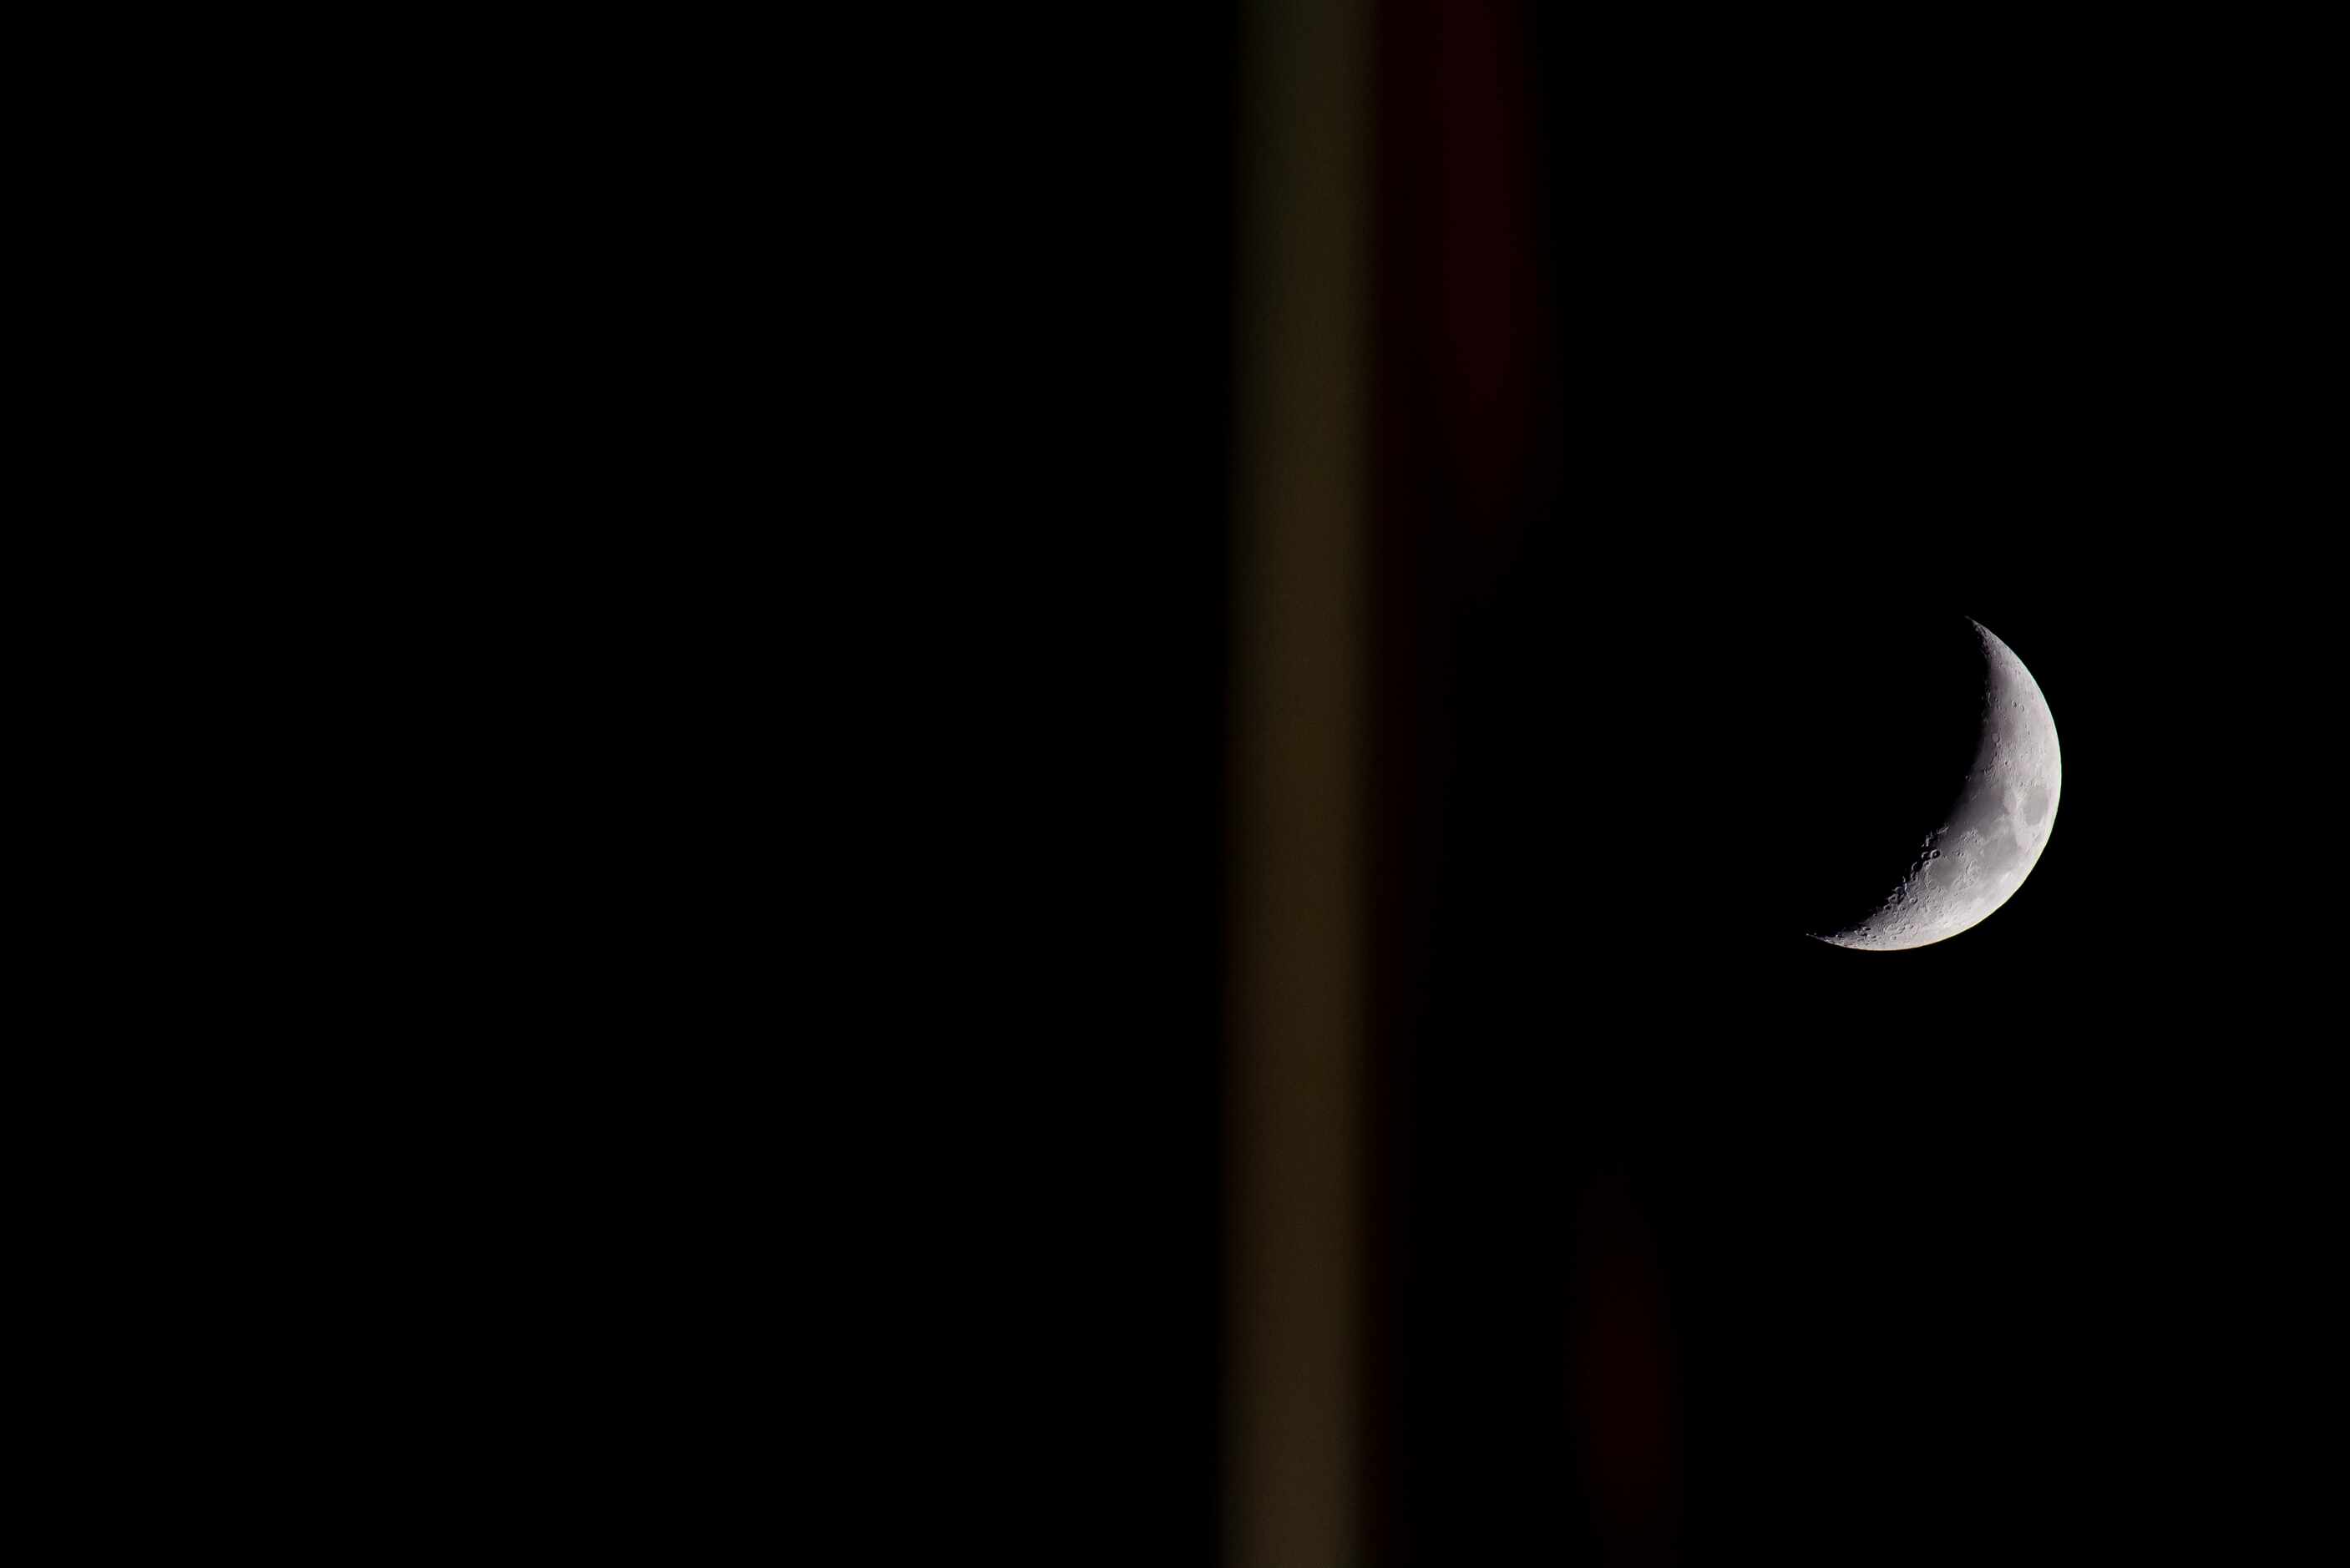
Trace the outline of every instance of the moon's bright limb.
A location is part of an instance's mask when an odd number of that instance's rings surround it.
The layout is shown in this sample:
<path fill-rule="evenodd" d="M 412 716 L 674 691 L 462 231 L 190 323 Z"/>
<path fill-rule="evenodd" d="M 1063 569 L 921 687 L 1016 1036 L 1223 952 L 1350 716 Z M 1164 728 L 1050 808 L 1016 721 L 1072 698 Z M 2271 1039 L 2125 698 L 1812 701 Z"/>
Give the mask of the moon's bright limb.
<path fill-rule="evenodd" d="M 1980 745 L 1962 788 L 1939 824 L 1929 825 L 1887 898 L 1868 915 L 1819 939 L 1840 946 L 1867 950 L 1894 950 L 1925 946 L 1970 929 L 2005 903 L 2027 877 L 2049 841 L 2061 794 L 2061 756 L 2053 716 L 2041 691 L 2022 661 L 1990 630 L 1970 621 L 1984 659 Z"/>

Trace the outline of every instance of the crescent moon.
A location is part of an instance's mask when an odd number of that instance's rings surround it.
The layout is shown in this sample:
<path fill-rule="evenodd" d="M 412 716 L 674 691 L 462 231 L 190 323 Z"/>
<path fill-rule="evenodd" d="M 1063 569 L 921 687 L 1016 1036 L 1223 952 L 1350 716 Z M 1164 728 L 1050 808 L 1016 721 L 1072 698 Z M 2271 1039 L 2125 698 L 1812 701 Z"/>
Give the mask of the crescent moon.
<path fill-rule="evenodd" d="M 2038 685 L 2019 658 L 1990 630 L 1970 619 L 1982 659 L 1981 725 L 1976 753 L 1960 791 L 1945 812 L 1921 834 L 1912 861 L 1891 880 L 1887 897 L 1867 915 L 1832 932 L 1813 935 L 1840 947 L 1876 951 L 1908 950 L 1940 941 L 1974 927 L 2007 902 L 2033 870 L 2049 841 L 2062 791 L 2061 753 L 2052 712 Z"/>

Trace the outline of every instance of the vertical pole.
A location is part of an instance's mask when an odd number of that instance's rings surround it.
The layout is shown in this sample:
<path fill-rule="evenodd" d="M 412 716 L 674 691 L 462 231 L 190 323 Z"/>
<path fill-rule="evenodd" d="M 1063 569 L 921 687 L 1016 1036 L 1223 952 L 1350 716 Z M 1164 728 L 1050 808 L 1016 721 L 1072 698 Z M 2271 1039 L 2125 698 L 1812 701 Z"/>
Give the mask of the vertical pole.
<path fill-rule="evenodd" d="M 1368 68 L 1367 8 L 1341 0 L 1269 0 L 1244 7 L 1238 171 L 1234 585 L 1232 1023 L 1226 1218 L 1225 1561 L 1234 1568 L 1339 1568 L 1360 1560 L 1360 1468 L 1365 732 Z"/>

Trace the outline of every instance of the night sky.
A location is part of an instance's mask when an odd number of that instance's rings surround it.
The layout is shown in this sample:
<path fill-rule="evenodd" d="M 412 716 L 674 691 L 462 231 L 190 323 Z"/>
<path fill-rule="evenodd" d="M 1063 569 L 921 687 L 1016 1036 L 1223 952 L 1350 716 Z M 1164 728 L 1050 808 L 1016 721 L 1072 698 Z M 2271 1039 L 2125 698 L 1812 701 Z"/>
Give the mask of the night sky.
<path fill-rule="evenodd" d="M 75 719 L 21 750 L 93 803 L 47 836 L 78 869 L 23 969 L 29 1223 L 66 1244 L 29 1257 L 36 1443 L 87 1525 L 322 1540 L 644 1538 L 639 1558 L 1315 1568 L 2326 1562 L 2300 1522 L 2339 1497 L 2339 1237 L 2341 433 L 2337 168 L 2307 169 L 2339 51 L 2303 40 L 1935 13 L 1916 38 L 1870 22 L 1597 18 L 1528 0 L 1212 0 L 1080 16 L 875 13 L 870 36 L 531 24 L 287 35 L 192 24 L 224 63 L 143 25 L 41 54 L 34 239 L 36 430 L 30 497 L 21 599 L 54 612 L 26 691 Z M 2021 890 L 1974 929 L 1915 951 L 1851 952 L 1805 937 L 1848 824 L 1899 822 L 1964 735 L 1926 633 L 1965 616 L 1997 634 L 2045 692 L 2064 751 L 2054 837 Z"/>
<path fill-rule="evenodd" d="M 2331 1027 L 2303 1002 L 2312 926 L 2281 917 L 2275 827 L 2319 711 L 2282 681 L 2315 557 L 2282 520 L 2313 519 L 2314 403 L 2290 368 L 2307 296 L 2306 209 L 2281 160 L 2220 156 L 2125 84 L 2098 109 L 2055 65 L 2002 76 L 1995 108 L 1957 80 L 1876 73 L 1831 98 L 1742 67 L 1771 37 L 1605 36 L 1528 5 L 1397 0 L 1336 26 L 1331 8 L 1277 7 L 1202 31 L 1198 58 L 1230 50 L 1228 134 L 1208 138 L 1170 209 L 1154 285 L 1191 314 L 1148 328 L 1160 421 L 1129 439 L 1172 607 L 1146 634 L 1158 919 L 1180 940 L 1119 971 L 1151 1005 L 1126 1157 L 1148 1171 L 1105 1208 L 1153 1237 L 1126 1364 L 1156 1444 L 1118 1492 L 1174 1560 L 1241 1563 L 2097 1562 L 2183 1542 L 2226 1556 L 2280 1529 L 2298 1486 L 2290 1388 L 2305 1376 L 2330 1144 L 2309 1058 Z M 1848 952 L 1803 935 L 1822 803 L 1877 810 L 1867 774 L 1943 745 L 1947 690 L 1917 668 L 1918 628 L 1961 615 L 1981 621 L 2032 670 L 2056 718 L 2064 789 L 2051 844 L 2017 895 L 1972 930 L 1907 953 Z M 1162 486 L 1196 497 L 1226 479 L 1227 527 L 1186 534 Z"/>

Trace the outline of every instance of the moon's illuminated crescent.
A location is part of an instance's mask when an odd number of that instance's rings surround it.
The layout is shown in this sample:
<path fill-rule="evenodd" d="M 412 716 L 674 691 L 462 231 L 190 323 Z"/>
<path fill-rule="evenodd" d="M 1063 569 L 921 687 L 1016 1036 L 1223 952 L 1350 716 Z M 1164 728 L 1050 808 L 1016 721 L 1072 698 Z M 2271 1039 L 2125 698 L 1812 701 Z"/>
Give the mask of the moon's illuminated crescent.
<path fill-rule="evenodd" d="M 1971 623 L 1983 659 L 1980 741 L 1962 787 L 1939 822 L 1925 825 L 1910 864 L 1895 877 L 1888 896 L 1869 914 L 1818 939 L 1843 947 L 1868 950 L 1898 950 L 1931 944 L 1971 929 L 2009 900 L 2033 868 L 2050 838 L 2061 793 L 2061 755 L 2052 713 L 2036 682 L 2014 652 L 1980 623 Z"/>

